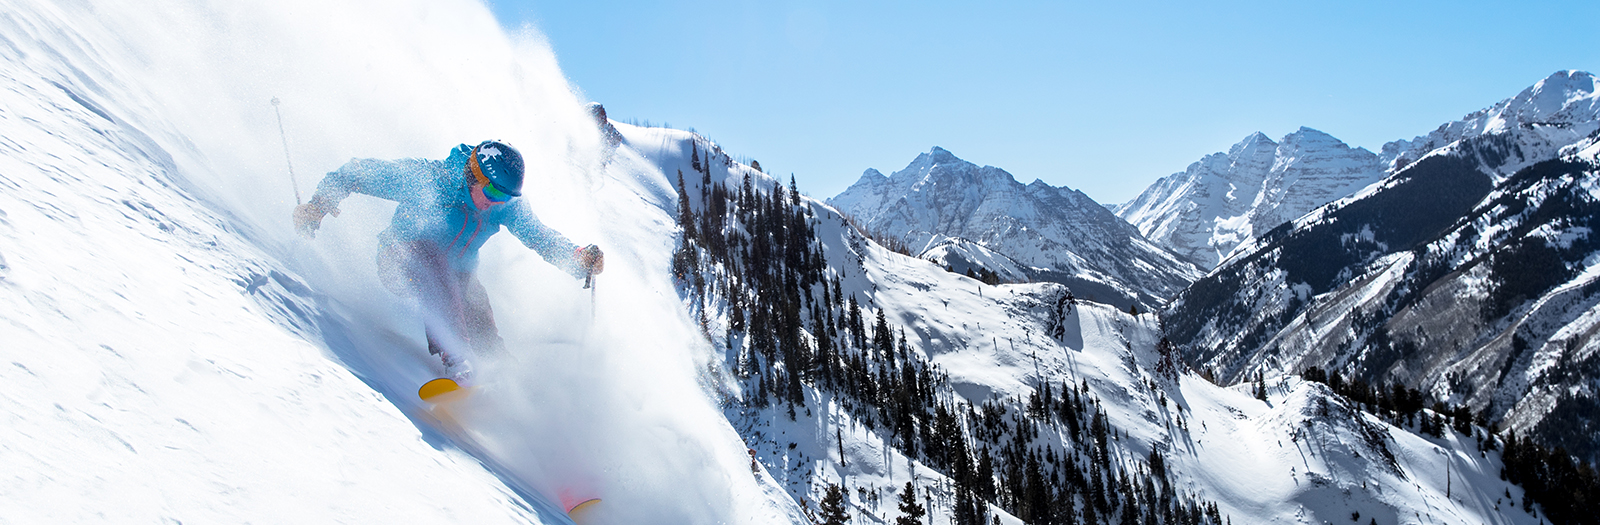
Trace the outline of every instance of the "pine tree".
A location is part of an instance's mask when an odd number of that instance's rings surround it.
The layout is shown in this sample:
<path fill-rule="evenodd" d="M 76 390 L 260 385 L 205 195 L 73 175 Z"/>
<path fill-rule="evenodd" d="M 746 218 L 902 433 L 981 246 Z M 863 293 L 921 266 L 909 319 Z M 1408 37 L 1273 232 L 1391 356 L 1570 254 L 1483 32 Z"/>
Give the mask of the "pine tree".
<path fill-rule="evenodd" d="M 1177 380 L 1179 375 L 1177 362 L 1178 358 L 1176 345 L 1171 342 L 1167 337 L 1163 336 L 1157 346 L 1159 360 L 1156 369 L 1157 374 L 1170 380 Z"/>
<path fill-rule="evenodd" d="M 874 347 L 879 352 L 875 355 L 880 359 L 892 352 L 894 345 L 893 336 L 889 329 L 883 309 L 880 308 L 877 312 L 876 321 L 874 327 L 873 339 Z"/>
<path fill-rule="evenodd" d="M 818 517 L 822 520 L 820 525 L 844 525 L 850 520 L 844 499 L 844 492 L 841 486 L 837 484 L 829 484 L 819 505 L 819 512 Z"/>
<path fill-rule="evenodd" d="M 680 169 L 678 174 L 678 188 L 677 195 L 679 202 L 679 213 L 678 222 L 683 231 L 683 237 L 679 249 L 674 253 L 673 268 L 675 276 L 680 279 L 685 279 L 698 268 L 699 260 L 695 245 L 696 234 L 695 219 L 687 193 L 682 174 Z"/>
<path fill-rule="evenodd" d="M 852 343 L 855 348 L 860 349 L 865 346 L 865 338 L 863 322 L 860 310 L 854 294 L 851 294 L 848 302 L 848 319 L 847 323 L 852 337 Z"/>
<path fill-rule="evenodd" d="M 917 502 L 914 488 L 911 482 L 907 482 L 906 485 L 900 495 L 900 501 L 898 507 L 902 515 L 895 520 L 895 525 L 922 525 L 921 520 L 926 513 L 925 509 Z"/>

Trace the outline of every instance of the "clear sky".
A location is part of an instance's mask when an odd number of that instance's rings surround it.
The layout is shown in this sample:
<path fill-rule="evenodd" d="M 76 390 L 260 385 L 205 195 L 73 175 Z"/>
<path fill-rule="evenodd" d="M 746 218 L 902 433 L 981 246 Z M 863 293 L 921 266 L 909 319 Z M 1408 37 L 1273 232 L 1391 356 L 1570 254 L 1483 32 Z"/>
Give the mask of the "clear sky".
<path fill-rule="evenodd" d="M 488 0 L 502 23 L 514 30 L 530 24 L 549 39 L 567 76 L 591 100 L 605 104 L 612 118 L 691 128 L 780 176 L 793 173 L 805 193 L 829 198 L 852 184 L 867 167 L 890 173 L 937 145 L 970 162 L 1004 168 L 1024 183 L 1037 179 L 1078 189 L 1104 204 L 1128 201 L 1151 183 L 1258 130 L 1276 139 L 1306 125 L 1375 152 L 1387 141 L 1413 137 L 1515 94 L 1559 69 L 1600 70 L 1600 1 L 1552 2 L 1400 1 L 1147 2 L 694 0 L 679 2 Z"/>

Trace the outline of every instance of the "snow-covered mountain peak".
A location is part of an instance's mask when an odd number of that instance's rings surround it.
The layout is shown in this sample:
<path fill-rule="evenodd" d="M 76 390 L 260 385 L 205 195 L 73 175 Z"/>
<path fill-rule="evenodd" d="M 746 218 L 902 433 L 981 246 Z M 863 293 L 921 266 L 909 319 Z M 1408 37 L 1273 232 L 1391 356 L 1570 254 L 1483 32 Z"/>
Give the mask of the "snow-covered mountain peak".
<path fill-rule="evenodd" d="M 985 188 L 985 191 L 994 191 L 996 187 L 1020 185 L 1011 174 L 1001 169 L 990 166 L 980 166 L 960 158 L 949 151 L 936 146 L 928 152 L 920 154 L 903 169 L 889 175 L 894 184 L 905 184 L 909 182 L 912 190 L 920 190 L 924 185 L 951 184 Z"/>
<path fill-rule="evenodd" d="M 1514 108 L 1529 121 L 1536 122 L 1572 116 L 1594 115 L 1596 107 L 1600 100 L 1597 96 L 1597 79 L 1590 73 L 1577 70 L 1558 71 L 1515 96 L 1510 107 Z"/>
<path fill-rule="evenodd" d="M 1158 304 L 1199 274 L 1197 269 L 1140 236 L 1136 230 L 1085 195 L 1069 188 L 1053 187 L 1039 180 L 1025 186 L 1003 169 L 971 163 L 935 146 L 883 181 L 866 177 L 827 203 L 861 221 L 868 229 L 903 238 L 914 253 L 928 250 L 948 237 L 973 241 L 1024 266 L 1031 279 L 1066 282 L 1102 300 L 1125 307 L 1131 303 Z"/>
<path fill-rule="evenodd" d="M 1263 133 L 1258 131 L 1249 135 L 1231 147 L 1226 155 L 1230 157 L 1248 156 L 1248 152 L 1271 151 L 1279 145 L 1269 137 Z"/>
<path fill-rule="evenodd" d="M 864 171 L 862 175 L 855 184 L 876 185 L 886 181 L 888 177 L 877 170 L 872 168 L 869 168 Z"/>
<path fill-rule="evenodd" d="M 1426 135 L 1388 143 L 1383 147 L 1381 157 L 1392 172 L 1405 167 L 1430 153 L 1476 137 L 1506 135 L 1492 146 L 1495 151 L 1484 160 L 1485 168 L 1499 178 L 1541 160 L 1552 158 L 1560 148 L 1578 141 L 1600 127 L 1600 80 L 1590 73 L 1576 69 L 1557 72 L 1535 83 L 1512 97 L 1443 125 Z"/>
<path fill-rule="evenodd" d="M 1132 201 L 1116 207 L 1115 213 L 1136 226 L 1145 237 L 1167 246 L 1206 268 L 1212 267 L 1241 243 L 1301 214 L 1378 180 L 1384 173 L 1377 156 L 1364 149 L 1354 148 L 1317 129 L 1302 127 L 1276 142 L 1256 131 L 1222 153 L 1211 154 L 1190 165 L 1185 171 L 1163 178 Z"/>
<path fill-rule="evenodd" d="M 951 163 L 965 163 L 967 162 L 955 156 L 953 153 L 938 146 L 934 146 L 925 156 L 932 162 L 936 164 Z M 919 159 L 923 158 L 919 154 Z"/>
<path fill-rule="evenodd" d="M 1319 146 L 1334 149 L 1348 146 L 1340 140 L 1324 132 L 1308 127 L 1302 126 L 1297 130 L 1285 136 L 1282 141 L 1282 145 L 1300 148 L 1307 148 Z"/>

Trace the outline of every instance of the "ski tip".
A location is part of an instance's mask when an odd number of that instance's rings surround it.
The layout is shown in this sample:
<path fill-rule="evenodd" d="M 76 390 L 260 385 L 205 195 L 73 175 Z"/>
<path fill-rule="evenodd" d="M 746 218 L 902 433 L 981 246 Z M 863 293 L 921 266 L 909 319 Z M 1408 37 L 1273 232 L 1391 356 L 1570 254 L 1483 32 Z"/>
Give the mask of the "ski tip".
<path fill-rule="evenodd" d="M 593 507 L 601 501 L 600 498 L 591 498 L 580 502 L 568 509 L 567 514 L 571 517 L 576 518 L 585 510 Z"/>
<path fill-rule="evenodd" d="M 465 397 L 470 390 L 464 388 L 452 378 L 438 378 L 427 382 L 419 388 L 418 395 L 421 400 L 430 403 L 438 403 L 456 400 Z"/>

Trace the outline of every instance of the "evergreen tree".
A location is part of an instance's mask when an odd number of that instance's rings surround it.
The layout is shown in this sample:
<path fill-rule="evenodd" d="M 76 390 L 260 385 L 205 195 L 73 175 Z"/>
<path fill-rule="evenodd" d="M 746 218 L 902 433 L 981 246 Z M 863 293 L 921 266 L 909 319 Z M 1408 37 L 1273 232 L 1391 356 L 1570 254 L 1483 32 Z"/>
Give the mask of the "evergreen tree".
<path fill-rule="evenodd" d="M 849 298 L 848 305 L 848 325 L 854 347 L 861 350 L 865 345 L 865 338 L 863 321 L 859 307 L 854 294 L 852 293 Z"/>
<path fill-rule="evenodd" d="M 892 352 L 894 344 L 893 336 L 889 329 L 883 309 L 881 307 L 877 312 L 875 325 L 873 331 L 873 341 L 874 347 L 877 351 L 876 357 L 880 359 Z"/>
<path fill-rule="evenodd" d="M 921 520 L 926 513 L 925 509 L 917 503 L 915 492 L 912 483 L 908 481 L 900 495 L 900 499 L 898 508 L 902 515 L 895 520 L 895 525 L 922 525 Z"/>
<path fill-rule="evenodd" d="M 1167 337 L 1163 336 L 1157 346 L 1157 350 L 1159 358 L 1156 369 L 1158 375 L 1174 381 L 1178 379 L 1178 358 L 1176 345 L 1171 342 Z"/>
<path fill-rule="evenodd" d="M 842 487 L 837 484 L 829 484 L 822 499 L 819 503 L 819 512 L 818 517 L 822 520 L 820 525 L 845 525 L 850 519 L 847 510 Z"/>
<path fill-rule="evenodd" d="M 679 279 L 687 279 L 691 272 L 695 272 L 699 266 L 698 252 L 695 248 L 696 231 L 695 224 L 695 219 L 686 190 L 681 170 L 678 173 L 678 188 L 677 195 L 679 203 L 679 211 L 678 222 L 683 231 L 682 241 L 673 258 L 673 268 L 674 276 Z"/>

